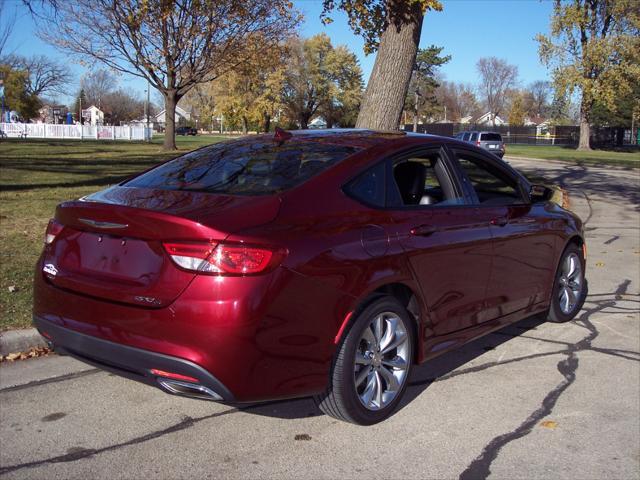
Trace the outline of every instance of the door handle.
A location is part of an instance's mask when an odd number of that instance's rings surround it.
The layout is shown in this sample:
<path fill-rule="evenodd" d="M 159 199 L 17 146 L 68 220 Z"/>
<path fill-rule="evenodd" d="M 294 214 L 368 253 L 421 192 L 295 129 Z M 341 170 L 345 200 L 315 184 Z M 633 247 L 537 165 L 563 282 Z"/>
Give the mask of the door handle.
<path fill-rule="evenodd" d="M 411 229 L 410 233 L 415 236 L 428 236 L 436 232 L 436 227 L 431 225 L 421 225 Z"/>
<path fill-rule="evenodd" d="M 509 222 L 508 218 L 506 217 L 496 217 L 498 218 L 493 218 L 490 223 L 492 224 L 490 225 L 498 226 L 502 227 L 507 225 Z"/>

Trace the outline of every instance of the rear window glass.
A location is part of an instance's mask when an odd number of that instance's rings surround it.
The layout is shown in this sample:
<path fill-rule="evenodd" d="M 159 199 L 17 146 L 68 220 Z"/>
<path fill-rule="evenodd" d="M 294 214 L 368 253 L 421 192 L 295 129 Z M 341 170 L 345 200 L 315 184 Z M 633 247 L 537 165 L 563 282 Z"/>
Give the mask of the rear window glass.
<path fill-rule="evenodd" d="M 254 195 L 274 193 L 294 187 L 359 150 L 355 147 L 310 141 L 301 141 L 294 138 L 278 144 L 269 137 L 263 140 L 245 139 L 222 143 L 200 149 L 177 158 L 129 181 L 123 186 L 131 187 L 246 195 Z"/>
<path fill-rule="evenodd" d="M 481 141 L 497 141 L 501 142 L 502 140 L 501 135 L 497 133 L 482 133 L 481 136 Z"/>

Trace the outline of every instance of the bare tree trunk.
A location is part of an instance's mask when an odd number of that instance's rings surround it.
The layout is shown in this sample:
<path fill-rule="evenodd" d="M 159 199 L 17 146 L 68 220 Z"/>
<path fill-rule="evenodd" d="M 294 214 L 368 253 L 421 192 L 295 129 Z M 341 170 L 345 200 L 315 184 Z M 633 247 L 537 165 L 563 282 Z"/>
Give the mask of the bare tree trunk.
<path fill-rule="evenodd" d="M 304 113 L 301 113 L 299 116 L 300 129 L 308 129 L 308 124 L 310 116 Z"/>
<path fill-rule="evenodd" d="M 577 150 L 581 150 L 586 151 L 591 150 L 590 143 L 590 126 L 589 119 L 590 109 L 587 101 L 583 100 L 581 106 L 580 117 L 580 121 L 579 142 Z"/>
<path fill-rule="evenodd" d="M 387 12 L 394 12 L 380 38 L 380 42 L 372 73 L 365 92 L 356 124 L 356 128 L 367 128 L 381 130 L 397 130 L 399 125 L 420 39 L 423 16 L 420 2 L 406 2 L 402 0 L 387 0 Z"/>
<path fill-rule="evenodd" d="M 263 114 L 262 121 L 262 130 L 264 133 L 268 133 L 270 129 L 271 117 L 268 113 L 264 112 Z"/>
<path fill-rule="evenodd" d="M 248 121 L 247 117 L 243 115 L 241 118 L 242 131 L 243 135 L 247 135 L 248 133 Z"/>
<path fill-rule="evenodd" d="M 175 113 L 178 99 L 175 90 L 167 90 L 165 93 L 165 121 L 166 123 L 163 149 L 168 150 L 176 150 L 175 131 Z"/>

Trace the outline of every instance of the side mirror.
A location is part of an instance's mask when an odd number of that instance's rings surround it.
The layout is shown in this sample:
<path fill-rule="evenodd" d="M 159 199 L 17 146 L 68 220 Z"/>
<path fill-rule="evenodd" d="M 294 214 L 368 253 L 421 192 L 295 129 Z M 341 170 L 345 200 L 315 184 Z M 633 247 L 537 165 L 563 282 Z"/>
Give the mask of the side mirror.
<path fill-rule="evenodd" d="M 537 203 L 547 201 L 551 199 L 553 195 L 553 190 L 543 185 L 535 184 L 530 187 L 529 196 L 532 203 Z"/>

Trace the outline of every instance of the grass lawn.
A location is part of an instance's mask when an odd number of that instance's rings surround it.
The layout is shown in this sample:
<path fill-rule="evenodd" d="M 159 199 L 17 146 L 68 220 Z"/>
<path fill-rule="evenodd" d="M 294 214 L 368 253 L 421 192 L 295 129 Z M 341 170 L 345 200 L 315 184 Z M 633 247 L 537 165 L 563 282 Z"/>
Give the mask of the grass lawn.
<path fill-rule="evenodd" d="M 640 167 L 640 148 L 633 149 L 607 150 L 594 150 L 587 152 L 577 152 L 574 147 L 569 148 L 562 146 L 512 145 L 513 144 L 506 144 L 506 156 L 535 158 L 566 161 L 576 163 L 591 164 L 614 165 L 632 167 Z"/>
<path fill-rule="evenodd" d="M 116 183 L 159 162 L 175 156 L 175 152 L 168 153 L 161 150 L 162 137 L 156 137 L 152 143 L 135 142 L 16 140 L 9 139 L 0 142 L 0 330 L 30 326 L 32 295 L 31 288 L 33 269 L 42 248 L 43 237 L 47 222 L 53 216 L 56 205 L 62 201 L 77 198 Z M 219 141 L 224 137 L 203 135 L 195 137 L 177 137 L 178 149 L 183 152 Z M 15 287 L 15 291 L 10 293 L 10 287 Z"/>

